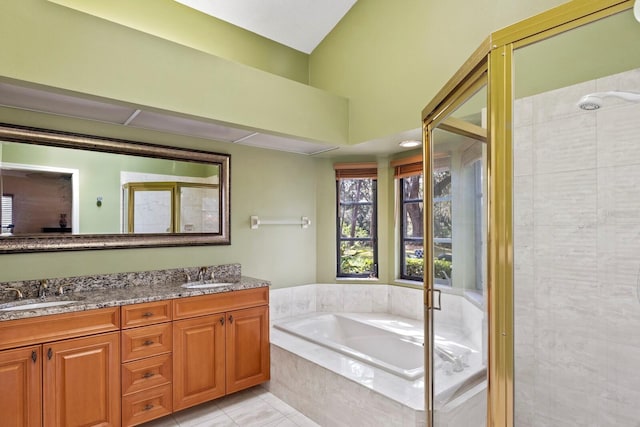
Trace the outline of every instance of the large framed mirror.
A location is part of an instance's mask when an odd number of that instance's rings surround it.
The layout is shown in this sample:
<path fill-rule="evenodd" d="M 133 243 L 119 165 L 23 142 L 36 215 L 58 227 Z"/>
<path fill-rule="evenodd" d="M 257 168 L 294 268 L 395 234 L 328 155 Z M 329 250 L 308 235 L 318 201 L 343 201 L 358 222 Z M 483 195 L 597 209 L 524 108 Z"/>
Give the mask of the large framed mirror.
<path fill-rule="evenodd" d="M 138 142 L 5 124 L 0 124 L 0 194 L 2 198 L 2 209 L 0 213 L 0 253 L 133 248 L 168 246 L 211 245 L 230 245 L 230 155 L 170 147 Z M 137 226 L 131 224 L 134 213 Z"/>

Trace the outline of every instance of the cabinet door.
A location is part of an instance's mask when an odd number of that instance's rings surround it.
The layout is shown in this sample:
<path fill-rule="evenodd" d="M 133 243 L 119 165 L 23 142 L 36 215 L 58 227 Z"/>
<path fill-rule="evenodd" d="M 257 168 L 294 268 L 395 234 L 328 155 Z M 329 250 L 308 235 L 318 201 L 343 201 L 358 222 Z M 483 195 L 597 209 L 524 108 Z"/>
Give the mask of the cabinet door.
<path fill-rule="evenodd" d="M 41 366 L 41 346 L 33 346 L 26 348 L 14 350 L 0 351 L 0 416 L 3 426 L 28 427 L 41 425 L 41 387 L 42 383 Z"/>
<path fill-rule="evenodd" d="M 173 409 L 176 411 L 225 395 L 225 315 L 219 314 L 174 322 L 173 332 L 174 336 L 173 369 L 174 374 L 173 387 L 174 398 Z"/>
<path fill-rule="evenodd" d="M 44 383 L 43 392 L 44 426 L 66 427 L 87 426 L 120 426 L 120 383 L 119 332 L 106 334 L 51 343 L 43 345 L 43 363 Z"/>
<path fill-rule="evenodd" d="M 270 359 L 269 334 L 268 305 L 254 308 L 234 311 L 227 313 L 226 350 L 227 371 L 226 382 L 227 393 L 232 393 L 261 383 L 270 379 Z"/>

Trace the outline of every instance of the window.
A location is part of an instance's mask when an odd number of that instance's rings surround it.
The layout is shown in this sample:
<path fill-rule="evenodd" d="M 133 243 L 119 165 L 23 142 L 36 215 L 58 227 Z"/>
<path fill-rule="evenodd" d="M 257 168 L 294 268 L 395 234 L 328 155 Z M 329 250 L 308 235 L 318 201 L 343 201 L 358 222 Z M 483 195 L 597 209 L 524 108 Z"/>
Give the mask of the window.
<path fill-rule="evenodd" d="M 337 277 L 377 277 L 377 165 L 373 163 L 366 163 L 362 164 L 335 164 L 336 173 L 337 207 Z"/>
<path fill-rule="evenodd" d="M 423 202 L 424 192 L 422 165 L 422 156 L 418 155 L 392 162 L 395 169 L 394 177 L 399 181 L 399 192 L 401 219 L 400 224 L 400 278 L 423 282 L 424 260 L 424 235 L 423 231 L 424 221 L 424 206 Z"/>
<path fill-rule="evenodd" d="M 433 183 L 433 214 L 434 258 L 434 273 L 435 283 L 452 286 L 452 263 L 453 259 L 452 236 L 452 226 L 453 222 L 451 188 L 452 179 L 451 175 L 450 158 L 446 157 L 434 160 Z"/>
<path fill-rule="evenodd" d="M 14 225 L 13 218 L 13 195 L 7 194 L 2 195 L 1 201 L 0 224 L 0 233 L 12 233 Z"/>

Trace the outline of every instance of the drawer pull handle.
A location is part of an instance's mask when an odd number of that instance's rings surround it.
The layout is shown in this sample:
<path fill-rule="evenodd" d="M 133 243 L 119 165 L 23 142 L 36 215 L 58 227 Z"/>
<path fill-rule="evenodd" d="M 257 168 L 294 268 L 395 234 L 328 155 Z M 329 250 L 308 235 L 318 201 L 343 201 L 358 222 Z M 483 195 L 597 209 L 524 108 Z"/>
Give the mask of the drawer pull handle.
<path fill-rule="evenodd" d="M 153 316 L 153 313 L 151 312 L 146 312 L 141 315 L 146 318 Z"/>
<path fill-rule="evenodd" d="M 229 322 L 232 323 L 233 323 L 233 317 L 231 314 L 229 317 Z"/>
<path fill-rule="evenodd" d="M 224 326 L 225 320 L 224 316 L 223 316 L 220 318 L 220 322 L 222 326 Z"/>
<path fill-rule="evenodd" d="M 143 345 L 148 346 L 152 345 L 153 343 L 154 345 L 154 341 L 150 340 L 147 340 L 143 342 Z"/>
<path fill-rule="evenodd" d="M 48 360 L 51 360 L 52 356 L 53 356 L 53 352 L 51 348 L 49 348 L 47 354 Z"/>
<path fill-rule="evenodd" d="M 146 404 L 143 409 L 144 411 L 148 411 L 152 409 L 154 406 L 155 405 L 148 403 L 150 404 Z"/>
<path fill-rule="evenodd" d="M 146 372 L 142 377 L 145 379 L 146 379 L 150 378 L 154 376 L 154 373 L 150 372 Z"/>
<path fill-rule="evenodd" d="M 37 361 L 37 353 L 36 351 L 32 351 L 31 358 L 34 363 Z"/>

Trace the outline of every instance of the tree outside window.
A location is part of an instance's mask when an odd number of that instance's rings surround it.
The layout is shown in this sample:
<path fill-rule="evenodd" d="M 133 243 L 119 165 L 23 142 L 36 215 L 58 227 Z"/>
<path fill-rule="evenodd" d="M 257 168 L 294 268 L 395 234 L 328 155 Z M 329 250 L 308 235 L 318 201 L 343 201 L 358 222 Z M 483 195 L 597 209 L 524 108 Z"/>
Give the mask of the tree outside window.
<path fill-rule="evenodd" d="M 337 187 L 338 202 L 337 211 L 337 255 L 338 259 L 337 272 L 337 277 L 377 277 L 377 237 L 376 210 L 377 180 L 373 178 L 337 178 Z"/>

